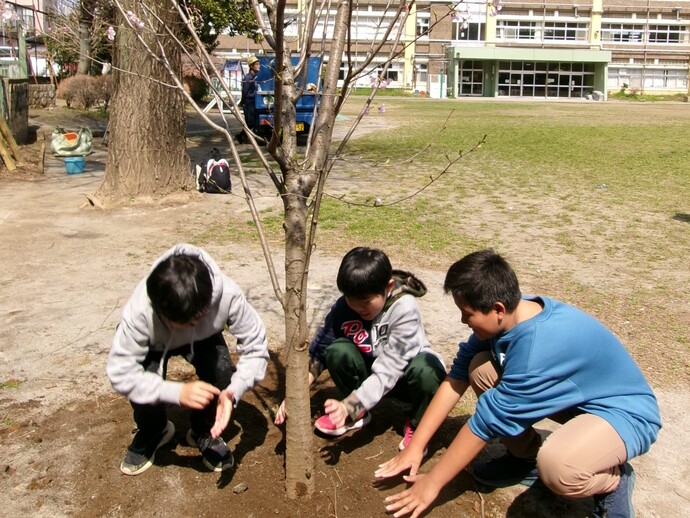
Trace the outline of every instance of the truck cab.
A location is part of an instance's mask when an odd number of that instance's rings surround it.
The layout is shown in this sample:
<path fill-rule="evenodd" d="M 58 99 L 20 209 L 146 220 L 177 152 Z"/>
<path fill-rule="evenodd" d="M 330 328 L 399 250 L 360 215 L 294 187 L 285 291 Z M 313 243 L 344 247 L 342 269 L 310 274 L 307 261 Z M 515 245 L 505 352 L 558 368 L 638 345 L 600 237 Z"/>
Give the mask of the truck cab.
<path fill-rule="evenodd" d="M 274 99 L 275 82 L 274 77 L 274 56 L 258 56 L 260 67 L 256 80 L 255 103 L 257 113 L 256 126 L 253 131 L 266 139 L 270 138 L 273 126 L 275 104 Z M 319 84 L 319 77 L 321 65 L 321 58 L 312 56 L 309 60 L 305 82 L 300 78 L 297 85 L 298 89 L 304 87 L 303 92 L 296 104 L 296 130 L 298 139 L 305 139 L 316 115 L 315 108 L 319 106 L 320 94 L 317 89 Z M 298 58 L 292 57 L 292 64 L 297 65 Z"/>

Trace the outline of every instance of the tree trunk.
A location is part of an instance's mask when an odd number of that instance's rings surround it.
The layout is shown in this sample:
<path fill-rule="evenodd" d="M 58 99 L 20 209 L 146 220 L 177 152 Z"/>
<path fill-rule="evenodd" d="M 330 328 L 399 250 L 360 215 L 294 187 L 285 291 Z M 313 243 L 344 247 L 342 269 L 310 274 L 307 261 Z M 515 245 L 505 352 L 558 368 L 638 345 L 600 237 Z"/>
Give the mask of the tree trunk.
<path fill-rule="evenodd" d="M 285 250 L 286 254 L 285 265 L 286 278 L 285 293 L 285 323 L 287 354 L 286 377 L 286 402 L 290 417 L 287 422 L 286 447 L 286 490 L 289 498 L 308 497 L 312 495 L 314 490 L 314 462 L 312 449 L 313 439 L 310 408 L 309 387 L 305 382 L 308 378 L 308 351 L 306 309 L 306 290 L 308 274 L 306 270 L 305 232 L 307 215 L 307 208 L 304 196 L 289 194 L 285 198 L 285 233 L 286 239 Z M 299 177 L 286 187 L 294 193 L 299 189 Z"/>
<path fill-rule="evenodd" d="M 79 44 L 79 60 L 77 74 L 89 74 L 91 66 L 91 29 L 93 22 L 93 0 L 81 0 L 80 5 L 80 11 L 78 32 Z"/>
<path fill-rule="evenodd" d="M 186 125 L 184 99 L 181 92 L 170 85 L 169 74 L 165 68 L 149 56 L 134 32 L 120 15 L 120 21 L 114 55 L 114 90 L 110 113 L 108 155 L 104 180 L 95 196 L 102 198 L 118 198 L 135 195 L 152 195 L 165 194 L 191 185 L 191 178 L 185 140 Z M 161 45 L 178 75 L 181 70 L 180 49 L 165 32 L 164 26 L 172 27 L 178 24 L 178 16 L 161 0 L 148 5 L 157 11 L 163 22 L 154 35 L 147 30 L 140 33 L 153 51 L 160 52 L 157 45 Z M 137 0 L 126 0 L 124 10 L 130 10 L 142 17 Z"/>
<path fill-rule="evenodd" d="M 281 99 L 280 108 L 276 109 L 274 122 L 282 137 L 281 149 L 284 160 L 282 164 L 287 194 L 284 198 L 285 253 L 285 326 L 287 347 L 286 402 L 290 412 L 290 418 L 287 422 L 286 449 L 286 490 L 289 498 L 310 497 L 314 490 L 313 434 L 311 426 L 309 387 L 305 382 L 308 378 L 308 343 L 306 313 L 308 274 L 307 267 L 306 231 L 308 214 L 307 199 L 314 184 L 301 169 L 299 163 L 292 158 L 296 152 L 295 111 L 293 100 L 295 92 L 295 84 L 289 53 L 277 52 L 276 62 L 284 65 L 276 70 L 275 93 L 276 99 Z"/>
<path fill-rule="evenodd" d="M 309 387 L 305 382 L 308 378 L 308 350 L 306 312 L 308 278 L 307 251 L 307 220 L 309 215 L 307 201 L 320 175 L 325 174 L 324 167 L 331 139 L 335 115 L 334 102 L 338 71 L 348 26 L 349 4 L 347 0 L 339 0 L 335 27 L 338 38 L 334 40 L 331 58 L 335 63 L 329 65 L 334 81 L 323 89 L 327 102 L 321 104 L 314 147 L 306 161 L 301 164 L 293 158 L 296 151 L 295 116 L 295 90 L 294 71 L 290 61 L 290 53 L 278 47 L 275 62 L 284 64 L 276 72 L 275 99 L 280 101 L 280 107 L 276 106 L 274 122 L 282 137 L 278 161 L 284 174 L 287 194 L 284 198 L 284 224 L 286 239 L 285 247 L 286 265 L 285 325 L 287 346 L 286 403 L 291 417 L 287 422 L 286 451 L 286 487 L 289 498 L 312 496 L 314 489 L 313 433 L 311 426 Z M 314 200 L 314 210 L 318 211 L 319 200 Z M 274 141 L 269 146 L 269 150 L 273 150 Z"/>

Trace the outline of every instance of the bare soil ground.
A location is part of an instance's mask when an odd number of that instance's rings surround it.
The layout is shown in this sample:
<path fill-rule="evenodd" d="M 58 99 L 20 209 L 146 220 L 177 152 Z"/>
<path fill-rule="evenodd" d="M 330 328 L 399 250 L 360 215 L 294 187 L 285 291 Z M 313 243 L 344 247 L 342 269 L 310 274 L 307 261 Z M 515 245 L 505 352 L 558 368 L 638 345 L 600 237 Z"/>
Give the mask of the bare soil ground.
<path fill-rule="evenodd" d="M 154 259 L 175 242 L 193 241 L 200 225 L 212 217 L 245 226 L 248 212 L 241 198 L 192 193 L 105 210 L 95 210 L 85 200 L 100 184 L 106 153 L 97 138 L 96 152 L 89 157 L 85 174 L 66 175 L 59 160 L 46 153 L 46 173 L 36 173 L 40 141 L 24 148 L 32 164 L 15 174 L 0 171 L 0 287 L 0 349 L 0 516 L 114 516 L 360 517 L 385 516 L 383 498 L 405 487 L 401 478 L 377 485 L 372 476 L 377 465 L 395 454 L 401 431 L 400 405 L 388 400 L 375 409 L 371 426 L 335 441 L 315 437 L 316 495 L 309 501 L 289 501 L 284 497 L 283 472 L 284 432 L 272 424 L 273 412 L 282 398 L 284 371 L 279 361 L 272 362 L 265 380 L 240 403 L 226 436 L 239 464 L 234 472 L 221 476 L 205 471 L 195 450 L 183 444 L 189 416 L 178 408 L 169 411 L 177 430 L 175 443 L 157 453 L 156 465 L 138 477 L 124 477 L 117 469 L 130 439 L 133 425 L 129 403 L 111 390 L 104 371 L 109 345 L 123 305 Z M 650 453 L 632 462 L 638 473 L 634 501 L 639 518 L 690 516 L 690 455 L 687 446 L 690 400 L 686 368 L 680 368 L 674 384 L 658 375 L 653 353 L 638 357 L 659 398 L 665 428 Z M 488 491 L 475 485 L 469 475 L 462 473 L 443 492 L 427 516 L 586 517 L 592 501 L 566 501 L 539 487 Z M 236 247 L 207 244 L 206 248 L 245 291 L 265 322 L 274 354 L 283 342 L 282 313 L 272 293 L 260 249 L 249 242 Z M 420 302 L 430 339 L 449 361 L 459 340 L 468 336 L 449 300 L 440 293 L 444 270 L 431 268 L 423 258 L 399 266 L 417 272 L 431 290 Z M 333 282 L 340 255 L 320 252 L 314 260 L 310 278 L 312 326 L 316 326 L 336 295 Z M 433 465 L 467 417 L 471 403 L 449 419 L 433 440 L 425 470 Z M 57 112 L 33 112 L 31 122 L 40 132 L 58 123 L 67 128 L 94 123 Z M 334 392 L 327 377 L 314 389 L 313 416 L 319 415 L 322 402 Z M 198 136 L 190 139 L 190 155 L 198 157 L 214 140 Z M 194 374 L 184 362 L 171 361 L 170 376 L 186 380 Z M 538 426 L 548 435 L 552 424 L 545 422 Z M 491 445 L 489 454 L 497 454 L 501 446 Z M 377 127 L 377 118 L 369 118 L 369 128 Z"/>

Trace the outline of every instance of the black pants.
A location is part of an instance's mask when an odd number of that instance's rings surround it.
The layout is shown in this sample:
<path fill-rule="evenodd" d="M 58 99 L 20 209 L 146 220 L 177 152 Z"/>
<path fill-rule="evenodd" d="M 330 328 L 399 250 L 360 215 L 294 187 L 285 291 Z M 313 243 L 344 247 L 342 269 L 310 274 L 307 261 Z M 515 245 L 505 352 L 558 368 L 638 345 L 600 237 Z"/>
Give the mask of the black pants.
<path fill-rule="evenodd" d="M 227 346 L 221 332 L 206 339 L 194 343 L 193 356 L 191 346 L 187 345 L 168 352 L 163 365 L 162 376 L 165 380 L 168 360 L 171 356 L 182 356 L 194 366 L 199 379 L 215 386 L 222 390 L 229 385 L 234 370 Z M 159 433 L 165 427 L 167 420 L 165 404 L 138 404 L 130 401 L 133 408 L 134 419 L 139 430 L 144 434 L 153 436 Z M 201 410 L 192 410 L 191 417 L 191 426 L 194 433 L 198 435 L 208 434 L 215 421 L 217 397 L 208 406 Z M 150 351 L 144 361 L 143 366 L 146 371 L 154 373 L 158 372 L 163 355 L 162 351 Z"/>
<path fill-rule="evenodd" d="M 243 105 L 243 109 L 244 117 L 247 127 L 253 132 L 255 131 L 257 123 L 257 115 L 256 108 L 254 104 L 255 100 L 251 98 Z M 244 143 L 248 142 L 248 137 L 243 129 L 237 134 L 237 138 L 240 143 Z"/>

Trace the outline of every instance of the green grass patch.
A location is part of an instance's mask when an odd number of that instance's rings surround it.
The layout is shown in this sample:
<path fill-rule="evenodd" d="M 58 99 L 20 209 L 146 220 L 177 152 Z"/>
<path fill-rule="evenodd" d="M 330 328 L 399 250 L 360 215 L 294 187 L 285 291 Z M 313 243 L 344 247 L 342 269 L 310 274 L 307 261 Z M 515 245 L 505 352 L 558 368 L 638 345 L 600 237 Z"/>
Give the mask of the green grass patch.
<path fill-rule="evenodd" d="M 684 102 L 688 102 L 688 95 L 683 93 L 669 94 L 645 94 L 633 91 L 620 91 L 609 95 L 609 99 L 630 101 L 647 102 L 662 102 L 667 101 Z"/>
<path fill-rule="evenodd" d="M 23 382 L 21 380 L 15 379 L 14 378 L 1 382 L 0 383 L 0 389 L 17 389 L 21 386 Z"/>

